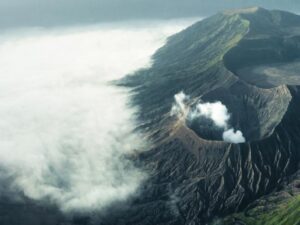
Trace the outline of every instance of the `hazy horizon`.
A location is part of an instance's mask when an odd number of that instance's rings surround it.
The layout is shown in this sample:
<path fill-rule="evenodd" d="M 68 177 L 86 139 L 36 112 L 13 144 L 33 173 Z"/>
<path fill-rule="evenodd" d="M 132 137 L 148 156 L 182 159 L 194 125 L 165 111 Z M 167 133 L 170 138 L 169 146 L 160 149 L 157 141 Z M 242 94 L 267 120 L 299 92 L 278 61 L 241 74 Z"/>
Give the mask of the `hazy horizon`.
<path fill-rule="evenodd" d="M 15 0 L 4 0 L 0 2 L 0 28 L 5 29 L 20 27 L 26 27 L 39 26 L 44 27 L 83 24 L 87 24 L 105 22 L 135 20 L 155 20 L 191 17 L 205 17 L 223 10 L 233 8 L 237 8 L 255 6 L 259 6 L 271 9 L 277 9 L 288 10 L 296 13 L 300 12 L 300 2 L 295 0 L 280 1 L 278 0 L 238 0 L 234 1 L 230 0 L 216 0 L 212 1 L 206 0 L 186 0 L 188 1 L 170 0 L 161 1 L 155 0 L 128 0 L 124 1 L 120 0 L 66 0 L 62 1 L 54 0 L 44 0 L 40 1 L 34 0 L 25 0 L 21 1 Z"/>

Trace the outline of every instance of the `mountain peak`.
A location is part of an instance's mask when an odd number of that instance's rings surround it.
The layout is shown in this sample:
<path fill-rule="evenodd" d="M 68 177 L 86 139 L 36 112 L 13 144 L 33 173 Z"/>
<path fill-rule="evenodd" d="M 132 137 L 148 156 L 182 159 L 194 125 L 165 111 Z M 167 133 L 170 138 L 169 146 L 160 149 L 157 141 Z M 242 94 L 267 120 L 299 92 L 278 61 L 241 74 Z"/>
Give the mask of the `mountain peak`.
<path fill-rule="evenodd" d="M 299 149 L 300 140 L 294 133 L 300 129 L 299 111 L 300 91 L 300 77 L 298 72 L 300 67 L 300 16 L 287 12 L 253 7 L 251 8 L 227 11 L 205 19 L 169 38 L 165 46 L 159 49 L 153 57 L 153 63 L 151 67 L 137 72 L 125 80 L 128 85 L 136 87 L 133 102 L 141 108 L 140 118 L 146 131 L 155 144 L 154 148 L 140 157 L 155 174 L 148 180 L 156 185 L 147 185 L 154 189 L 145 191 L 146 199 L 151 199 L 151 206 L 144 204 L 147 211 L 151 207 L 156 210 L 160 205 L 165 193 L 176 193 L 176 204 L 179 214 L 175 224 L 190 223 L 205 224 L 215 217 L 245 209 L 256 199 L 273 191 L 288 177 L 296 172 L 300 158 Z M 231 116 L 229 122 L 231 127 L 241 132 L 248 143 L 227 143 L 220 130 L 204 118 L 192 118 L 173 115 L 172 111 L 178 93 L 185 93 L 188 110 L 198 109 L 199 104 L 221 102 L 227 109 Z M 156 213 L 151 218 L 167 214 L 166 212 Z M 161 220 L 154 221 L 150 224 L 160 224 Z M 163 207 L 167 209 L 171 205 L 167 202 Z M 171 213 L 170 221 L 174 221 L 174 214 Z"/>
<path fill-rule="evenodd" d="M 227 15 L 242 14 L 254 14 L 260 11 L 267 11 L 266 9 L 256 6 L 254 7 L 243 8 L 237 9 L 227 10 L 223 11 L 223 14 Z"/>

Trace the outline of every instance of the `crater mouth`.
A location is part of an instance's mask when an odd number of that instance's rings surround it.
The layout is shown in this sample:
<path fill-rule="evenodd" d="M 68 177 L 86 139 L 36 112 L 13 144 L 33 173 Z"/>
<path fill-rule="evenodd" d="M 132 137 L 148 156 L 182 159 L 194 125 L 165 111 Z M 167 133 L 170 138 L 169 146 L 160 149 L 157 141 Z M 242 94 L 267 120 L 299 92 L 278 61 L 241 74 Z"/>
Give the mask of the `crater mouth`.
<path fill-rule="evenodd" d="M 200 118 L 196 120 L 186 122 L 187 126 L 195 132 L 200 137 L 207 140 L 224 140 L 223 133 L 225 131 L 229 131 L 234 132 L 241 131 L 247 143 L 265 139 L 271 136 L 281 121 L 287 110 L 290 102 L 292 98 L 287 86 L 282 86 L 270 89 L 264 89 L 256 87 L 240 81 L 238 81 L 228 88 L 223 87 L 213 90 L 200 98 L 205 102 L 214 102 L 219 101 L 226 106 L 230 115 L 228 122 L 227 120 L 228 127 L 219 127 L 212 123 L 212 121 L 204 118 Z"/>
<path fill-rule="evenodd" d="M 241 68 L 236 71 L 237 76 L 242 80 L 246 81 L 248 83 L 256 86 L 262 88 L 272 88 L 277 87 L 281 85 L 300 85 L 300 59 L 291 62 L 283 63 L 277 63 L 245 67 Z"/>
<path fill-rule="evenodd" d="M 185 117 L 185 123 L 187 127 L 195 132 L 200 138 L 211 141 L 224 141 L 224 142 L 237 144 L 247 142 L 241 130 L 235 129 L 231 126 L 232 119 L 227 107 L 221 101 L 209 102 L 198 101 L 195 105 L 188 109 L 188 111 Z"/>
<path fill-rule="evenodd" d="M 203 139 L 213 141 L 224 141 L 223 139 L 223 135 L 224 129 L 217 126 L 216 126 L 212 120 L 203 117 L 199 117 L 199 118 L 192 120 L 190 120 L 186 119 L 186 123 L 187 127 L 194 131 L 197 135 Z"/>

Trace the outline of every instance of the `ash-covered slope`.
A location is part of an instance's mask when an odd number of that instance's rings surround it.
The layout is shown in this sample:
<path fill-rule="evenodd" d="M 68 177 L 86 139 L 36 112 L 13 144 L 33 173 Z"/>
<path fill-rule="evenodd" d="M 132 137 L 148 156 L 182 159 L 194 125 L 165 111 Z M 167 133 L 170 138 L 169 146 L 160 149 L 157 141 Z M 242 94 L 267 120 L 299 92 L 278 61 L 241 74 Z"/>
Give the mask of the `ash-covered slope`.
<path fill-rule="evenodd" d="M 272 72 L 264 73 L 264 78 L 260 79 L 259 74 L 252 72 L 262 65 L 275 70 L 284 64 L 290 70 L 294 70 L 288 64 L 297 64 L 300 54 L 300 16 L 280 11 L 270 11 L 259 8 L 252 8 L 221 13 L 197 23 L 169 39 L 167 44 L 155 54 L 153 66 L 128 77 L 121 83 L 135 88 L 134 103 L 141 107 L 140 119 L 142 123 L 141 129 L 147 132 L 153 141 L 153 148 L 139 155 L 140 163 L 149 172 L 149 178 L 142 191 L 141 197 L 133 202 L 133 206 L 124 213 L 118 212 L 121 216 L 105 222 L 115 224 L 203 224 L 214 219 L 243 209 L 254 200 L 279 188 L 282 182 L 297 171 L 300 154 L 300 120 L 299 116 L 300 110 L 300 77 L 293 71 L 293 81 L 281 78 L 286 76 L 285 72 L 273 76 Z M 182 90 L 190 96 L 189 106 L 193 107 L 199 99 L 210 102 L 219 101 L 226 105 L 231 115 L 231 125 L 243 132 L 247 142 L 240 144 L 227 143 L 221 140 L 210 140 L 204 138 L 186 124 L 184 120 L 179 120 L 170 114 L 174 95 Z M 247 77 L 242 73 L 247 70 Z"/>

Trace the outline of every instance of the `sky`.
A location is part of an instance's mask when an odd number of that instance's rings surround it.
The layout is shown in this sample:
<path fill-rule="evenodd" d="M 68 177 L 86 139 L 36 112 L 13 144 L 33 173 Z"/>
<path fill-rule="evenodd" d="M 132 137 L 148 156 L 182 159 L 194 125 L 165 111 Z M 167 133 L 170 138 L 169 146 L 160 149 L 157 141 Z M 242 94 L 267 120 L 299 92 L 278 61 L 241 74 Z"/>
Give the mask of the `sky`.
<path fill-rule="evenodd" d="M 112 21 L 143 19 L 162 19 L 186 17 L 204 17 L 225 9 L 253 6 L 260 6 L 271 9 L 278 9 L 289 10 L 297 13 L 300 12 L 300 0 L 207 0 L 116 0 L 20 0 L 0 0 L 0 27 L 7 28 L 34 26 L 59 26 L 86 23 L 92 23 Z"/>

